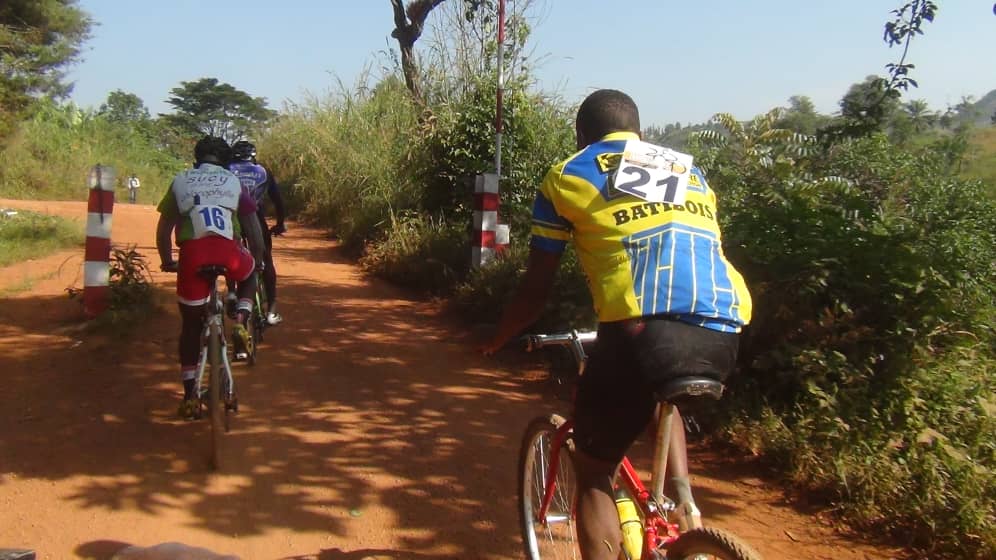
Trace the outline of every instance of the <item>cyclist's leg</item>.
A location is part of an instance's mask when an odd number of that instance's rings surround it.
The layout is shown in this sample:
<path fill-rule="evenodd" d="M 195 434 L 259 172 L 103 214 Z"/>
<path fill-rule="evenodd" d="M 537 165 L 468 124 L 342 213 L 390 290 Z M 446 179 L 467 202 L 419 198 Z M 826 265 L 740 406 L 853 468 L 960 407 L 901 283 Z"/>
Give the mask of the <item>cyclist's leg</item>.
<path fill-rule="evenodd" d="M 247 327 L 247 323 L 251 314 L 256 287 L 255 262 L 248 250 L 238 241 L 230 241 L 226 248 L 225 264 L 228 271 L 228 281 L 235 280 L 237 285 L 238 301 L 236 307 L 236 323 L 234 331 L 240 342 L 242 348 L 236 347 L 237 353 L 245 353 L 247 358 L 251 351 L 250 345 L 252 342 Z"/>
<path fill-rule="evenodd" d="M 619 463 L 595 458 L 582 451 L 575 453 L 575 465 L 578 482 L 577 513 L 578 540 L 584 560 L 618 560 L 622 535 L 614 501 L 613 480 Z"/>
<path fill-rule="evenodd" d="M 264 288 L 268 304 L 267 314 L 268 322 L 275 324 L 279 322 L 281 318 L 276 310 L 277 286 L 277 276 L 273 260 L 272 251 L 272 234 L 267 226 L 265 218 L 261 215 L 258 215 L 263 234 L 266 249 L 265 254 L 265 264 L 262 276 L 263 280 Z"/>
<path fill-rule="evenodd" d="M 580 379 L 574 411 L 575 428 L 574 439 L 577 450 L 575 463 L 578 481 L 578 504 L 577 508 L 579 543 L 585 560 L 597 559 L 616 560 L 621 549 L 622 536 L 614 500 L 613 481 L 619 463 L 629 447 L 643 431 L 653 415 L 656 403 L 639 375 L 634 349 L 629 339 L 617 324 L 608 323 L 600 326 L 598 340 L 592 351 L 584 374 Z"/>
<path fill-rule="evenodd" d="M 194 411 L 184 407 L 195 398 L 195 377 L 198 364 L 200 348 L 200 338 L 203 327 L 203 307 L 209 297 L 210 289 L 209 283 L 198 274 L 198 268 L 209 260 L 210 252 L 202 240 L 193 240 L 185 242 L 180 248 L 179 265 L 177 273 L 177 296 L 181 319 L 181 331 L 178 344 L 178 351 L 184 394 L 180 412 L 183 417 Z"/>
<path fill-rule="evenodd" d="M 178 303 L 181 319 L 181 331 L 178 343 L 178 352 L 184 393 L 183 400 L 190 400 L 195 398 L 195 377 L 197 369 L 200 350 L 200 338 L 203 327 L 203 305 L 195 306 Z"/>
<path fill-rule="evenodd" d="M 646 321 L 639 344 L 648 350 L 639 354 L 641 372 L 645 371 L 650 386 L 657 386 L 677 377 L 699 375 L 724 381 L 735 365 L 739 335 L 712 330 L 671 319 L 653 318 Z M 668 480 L 674 492 L 674 497 L 679 508 L 678 517 L 683 529 L 700 526 L 699 515 L 691 490 L 687 462 L 687 451 L 683 420 L 675 408 L 668 459 Z"/>
<path fill-rule="evenodd" d="M 229 286 L 234 282 L 237 287 L 239 319 L 244 323 L 251 311 L 256 288 L 255 261 L 247 249 L 240 243 L 232 241 L 228 247 L 225 257 L 225 264 L 228 271 Z"/>

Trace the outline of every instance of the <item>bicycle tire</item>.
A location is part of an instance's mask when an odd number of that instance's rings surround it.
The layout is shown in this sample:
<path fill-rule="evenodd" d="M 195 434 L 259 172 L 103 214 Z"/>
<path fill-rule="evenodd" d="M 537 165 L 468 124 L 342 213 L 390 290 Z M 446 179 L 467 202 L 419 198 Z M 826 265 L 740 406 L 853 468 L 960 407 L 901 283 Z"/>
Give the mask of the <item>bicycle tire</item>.
<path fill-rule="evenodd" d="M 520 524 L 526 557 L 531 560 L 580 559 L 574 510 L 576 502 L 577 484 L 573 460 L 573 440 L 568 438 L 561 449 L 555 493 L 548 512 L 547 523 L 539 522 L 535 516 L 541 504 L 545 490 L 552 441 L 556 431 L 566 422 L 563 417 L 556 415 L 535 418 L 527 427 L 520 451 L 519 462 L 518 491 Z"/>
<path fill-rule="evenodd" d="M 249 332 L 251 344 L 248 352 L 247 353 L 247 362 L 249 366 L 255 366 L 257 362 L 258 345 L 262 340 L 262 329 L 258 313 L 254 311 L 248 322 Z"/>
<path fill-rule="evenodd" d="M 731 533 L 720 529 L 710 527 L 691 530 L 681 534 L 677 540 L 667 547 L 666 560 L 762 560 L 761 555 L 749 545 Z"/>
<path fill-rule="evenodd" d="M 224 427 L 224 420 L 222 415 L 227 413 L 221 397 L 221 379 L 223 364 L 221 353 L 221 344 L 219 339 L 223 332 L 223 327 L 212 327 L 208 342 L 208 366 L 210 371 L 208 397 L 208 408 L 210 417 L 211 431 L 210 464 L 213 469 L 218 470 L 221 466 L 220 453 Z"/>

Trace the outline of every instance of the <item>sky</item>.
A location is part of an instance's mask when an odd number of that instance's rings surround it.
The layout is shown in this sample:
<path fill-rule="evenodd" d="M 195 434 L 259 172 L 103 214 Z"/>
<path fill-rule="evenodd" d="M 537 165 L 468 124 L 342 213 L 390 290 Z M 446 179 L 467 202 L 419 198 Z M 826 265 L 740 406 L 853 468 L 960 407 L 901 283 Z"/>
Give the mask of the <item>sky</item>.
<path fill-rule="evenodd" d="M 642 126 L 703 123 L 720 111 L 744 120 L 786 104 L 791 95 L 809 96 L 820 113 L 832 114 L 849 86 L 872 74 L 886 75 L 885 65 L 899 60 L 901 49 L 888 47 L 882 39 L 883 25 L 906 0 L 535 0 L 529 50 L 534 67 L 535 88 L 575 103 L 598 88 L 620 89 L 631 95 L 640 107 Z M 115 89 L 137 94 L 153 114 L 172 111 L 165 101 L 179 82 L 214 77 L 256 97 L 265 97 L 272 108 L 339 91 L 340 84 L 353 85 L 365 71 L 392 67 L 388 53 L 398 48 L 391 36 L 393 13 L 390 0 L 81 0 L 79 4 L 97 23 L 77 65 L 68 74 L 75 87 L 70 98 L 80 106 L 98 108 Z M 927 100 L 932 110 L 943 110 L 970 95 L 977 99 L 996 88 L 996 17 L 992 0 L 937 0 L 938 15 L 913 42 L 907 60 L 916 66 L 910 75 L 920 83 L 905 98 Z M 430 26 L 443 22 L 433 13 Z"/>

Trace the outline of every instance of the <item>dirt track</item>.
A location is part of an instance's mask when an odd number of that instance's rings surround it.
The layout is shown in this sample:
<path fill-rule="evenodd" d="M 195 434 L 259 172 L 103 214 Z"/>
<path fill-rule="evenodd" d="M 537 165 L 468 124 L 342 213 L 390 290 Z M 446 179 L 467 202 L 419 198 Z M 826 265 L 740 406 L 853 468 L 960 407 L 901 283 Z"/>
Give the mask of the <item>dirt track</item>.
<path fill-rule="evenodd" d="M 106 558 L 124 542 L 145 545 L 177 540 L 253 560 L 296 559 L 340 560 L 457 558 L 478 559 L 522 558 L 515 509 L 515 457 L 522 431 L 531 416 L 566 408 L 545 393 L 538 370 L 524 373 L 504 359 L 486 359 L 475 352 L 473 341 L 431 303 L 413 300 L 399 290 L 364 277 L 320 231 L 293 225 L 288 235 L 274 242 L 284 324 L 268 332 L 258 367 L 237 367 L 241 407 L 223 451 L 224 472 L 209 473 L 204 460 L 208 423 L 185 423 L 174 418 L 179 388 L 174 356 L 179 320 L 171 303 L 130 337 L 112 338 L 81 334 L 79 304 L 66 298 L 64 288 L 81 284 L 82 248 L 0 270 L 0 547 L 35 548 L 40 559 Z M 708 523 L 732 530 L 753 544 L 768 558 L 859 559 L 900 558 L 900 551 L 868 545 L 835 534 L 814 515 L 791 506 L 748 462 L 704 449 L 693 450 L 693 486 Z M 115 244 L 134 244 L 156 266 L 153 207 L 116 205 L 113 232 Z M 0 207 L 25 208 L 84 218 L 85 203 L 0 201 Z M 155 281 L 167 295 L 173 276 L 155 273 Z"/>

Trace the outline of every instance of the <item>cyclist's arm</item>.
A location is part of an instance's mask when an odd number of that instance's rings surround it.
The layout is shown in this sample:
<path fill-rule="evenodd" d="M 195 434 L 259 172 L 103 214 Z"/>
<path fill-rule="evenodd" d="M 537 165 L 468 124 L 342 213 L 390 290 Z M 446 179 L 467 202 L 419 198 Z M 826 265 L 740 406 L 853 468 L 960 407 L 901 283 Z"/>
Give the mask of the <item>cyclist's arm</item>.
<path fill-rule="evenodd" d="M 530 252 L 526 271 L 513 298 L 504 308 L 494 337 L 481 348 L 485 354 L 490 354 L 498 350 L 514 337 L 540 317 L 551 290 L 560 261 L 561 254 L 533 247 Z"/>
<path fill-rule="evenodd" d="M 257 263 L 262 262 L 265 250 L 265 245 L 260 220 L 257 215 L 257 205 L 248 190 L 243 187 L 239 201 L 238 216 L 242 235 L 248 242 L 250 250 Z"/>
<path fill-rule="evenodd" d="M 279 225 L 283 225 L 285 220 L 285 207 L 281 192 L 274 176 L 269 168 L 264 167 L 268 178 L 267 193 L 270 199 L 273 204 L 277 223 Z"/>
<path fill-rule="evenodd" d="M 157 224 L 156 237 L 157 250 L 161 260 L 161 265 L 164 265 L 175 262 L 172 255 L 172 236 L 181 216 L 171 186 L 156 208 L 161 215 Z"/>
<path fill-rule="evenodd" d="M 173 262 L 172 249 L 172 235 L 177 223 L 176 218 L 161 214 L 157 226 L 156 240 L 157 248 L 161 261 L 161 265 L 166 265 Z"/>
<path fill-rule="evenodd" d="M 239 217 L 242 234 L 248 242 L 250 250 L 257 263 L 262 262 L 264 257 L 265 245 L 259 219 L 253 212 L 252 214 L 240 214 Z"/>

